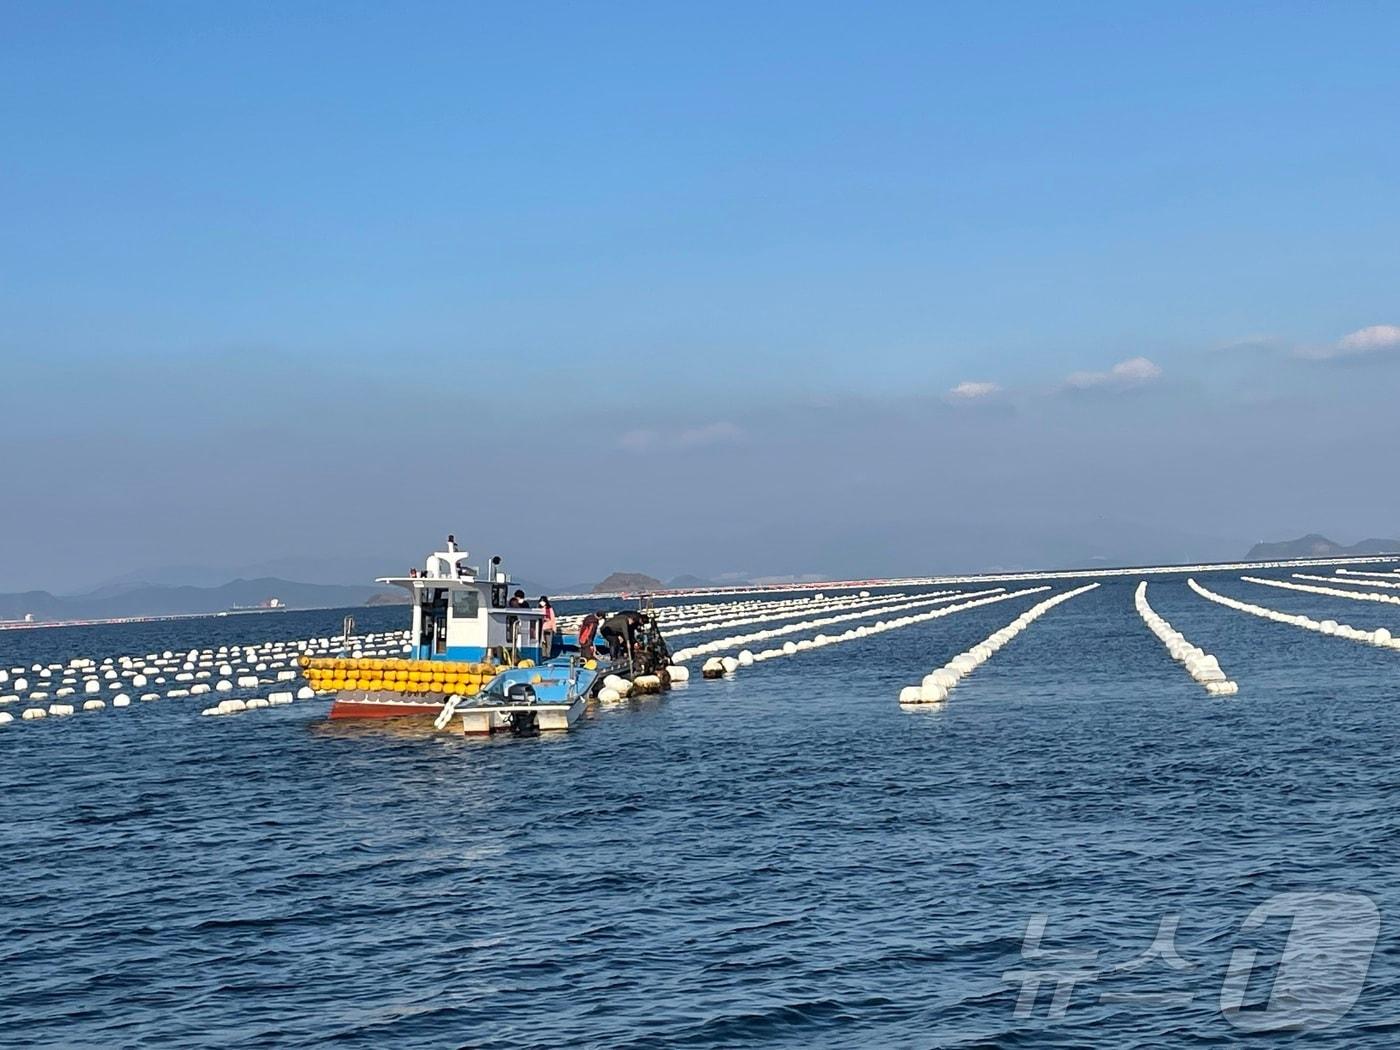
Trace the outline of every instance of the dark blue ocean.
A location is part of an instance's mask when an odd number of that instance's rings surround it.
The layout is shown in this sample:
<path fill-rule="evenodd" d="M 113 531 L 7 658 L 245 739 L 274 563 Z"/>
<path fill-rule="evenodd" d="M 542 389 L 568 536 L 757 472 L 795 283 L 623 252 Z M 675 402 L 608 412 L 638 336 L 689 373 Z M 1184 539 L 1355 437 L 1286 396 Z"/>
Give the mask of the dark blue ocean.
<path fill-rule="evenodd" d="M 1149 601 L 1241 684 L 1236 698 L 1212 699 L 1175 664 L 1133 610 L 1134 577 L 1114 580 L 1049 612 L 930 710 L 901 710 L 896 693 L 1046 596 L 1027 597 L 747 668 L 731 680 L 691 682 L 667 695 L 594 711 L 569 735 L 531 740 L 442 738 L 378 724 L 326 725 L 324 701 L 202 719 L 200 697 L 0 727 L 0 976 L 0 1045 L 19 1047 L 1198 1047 L 1247 1041 L 1340 1047 L 1393 1047 L 1400 1031 L 1400 653 L 1256 619 L 1197 598 L 1179 577 L 1150 578 Z M 336 633 L 342 611 L 0 633 L 0 666 Z M 1214 590 L 1261 604 L 1400 633 L 1400 607 L 1276 591 L 1223 575 L 1198 577 Z M 354 610 L 361 631 L 400 627 L 404 609 Z"/>

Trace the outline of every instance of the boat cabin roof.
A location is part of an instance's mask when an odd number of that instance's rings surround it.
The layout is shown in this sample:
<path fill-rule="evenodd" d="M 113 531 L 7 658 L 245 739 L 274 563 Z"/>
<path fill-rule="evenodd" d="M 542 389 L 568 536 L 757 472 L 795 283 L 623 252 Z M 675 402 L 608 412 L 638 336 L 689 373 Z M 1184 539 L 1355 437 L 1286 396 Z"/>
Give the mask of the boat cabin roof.
<path fill-rule="evenodd" d="M 469 553 L 463 550 L 434 552 L 426 559 L 424 569 L 416 576 L 393 576 L 377 578 L 375 582 L 402 587 L 414 593 L 428 589 L 462 590 L 469 589 L 485 592 L 492 587 L 510 587 L 510 580 L 506 573 L 498 570 L 496 580 L 479 578 L 477 569 L 467 563 Z M 490 606 L 490 613 L 528 618 L 544 617 L 544 610 L 532 605 L 519 606 Z"/>

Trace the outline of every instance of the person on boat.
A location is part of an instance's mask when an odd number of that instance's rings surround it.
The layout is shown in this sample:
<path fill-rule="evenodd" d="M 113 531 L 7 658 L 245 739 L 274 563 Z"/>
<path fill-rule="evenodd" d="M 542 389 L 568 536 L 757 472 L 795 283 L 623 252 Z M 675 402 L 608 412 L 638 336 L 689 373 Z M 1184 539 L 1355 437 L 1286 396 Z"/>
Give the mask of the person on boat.
<path fill-rule="evenodd" d="M 586 660 L 596 658 L 595 639 L 604 614 L 600 610 L 587 614 L 580 623 L 578 641 L 581 656 Z"/>
<path fill-rule="evenodd" d="M 510 608 L 524 608 L 528 606 L 524 590 L 516 590 L 508 603 Z"/>
<path fill-rule="evenodd" d="M 602 623 L 600 631 L 607 643 L 610 657 L 615 661 L 626 658 L 630 664 L 632 657 L 633 631 L 642 618 L 636 612 L 619 612 L 609 617 Z"/>
<path fill-rule="evenodd" d="M 541 625 L 541 651 L 545 659 L 549 658 L 552 653 L 553 638 L 556 630 L 557 620 L 554 610 L 547 596 L 541 596 L 538 603 L 544 614 Z"/>

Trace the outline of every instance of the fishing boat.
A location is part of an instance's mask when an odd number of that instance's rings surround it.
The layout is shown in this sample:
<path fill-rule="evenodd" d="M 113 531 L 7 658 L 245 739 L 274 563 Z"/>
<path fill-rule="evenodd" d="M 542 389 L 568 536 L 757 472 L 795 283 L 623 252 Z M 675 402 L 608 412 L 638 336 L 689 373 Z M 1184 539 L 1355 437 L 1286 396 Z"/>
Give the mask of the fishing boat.
<path fill-rule="evenodd" d="M 469 553 L 449 540 L 448 549 L 429 554 L 422 570 L 412 569 L 407 576 L 380 577 L 377 582 L 409 591 L 411 615 L 408 654 L 402 659 L 327 657 L 304 659 L 303 672 L 315 691 L 333 694 L 330 719 L 424 717 L 466 733 L 485 733 L 507 730 L 522 736 L 571 727 L 606 675 L 614 674 L 631 679 L 670 659 L 652 618 L 646 617 L 656 640 L 629 653 L 594 656 L 581 652 L 577 637 L 545 630 L 545 609 L 512 603 L 511 581 L 498 556 L 491 557 L 486 573 L 470 563 Z"/>
<path fill-rule="evenodd" d="M 596 660 L 584 661 L 574 655 L 556 658 L 536 668 L 519 668 L 503 671 L 473 698 L 450 697 L 435 720 L 436 729 L 445 730 L 456 729 L 465 734 L 486 734 L 508 732 L 515 736 L 536 736 L 543 732 L 569 730 L 581 715 L 594 685 L 600 676 Z"/>

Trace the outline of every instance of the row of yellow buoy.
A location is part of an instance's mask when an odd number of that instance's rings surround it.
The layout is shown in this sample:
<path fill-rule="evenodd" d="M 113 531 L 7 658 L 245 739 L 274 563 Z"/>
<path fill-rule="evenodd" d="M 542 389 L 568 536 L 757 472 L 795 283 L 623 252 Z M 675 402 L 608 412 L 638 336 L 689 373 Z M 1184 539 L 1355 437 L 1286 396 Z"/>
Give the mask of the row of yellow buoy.
<path fill-rule="evenodd" d="M 304 673 L 309 685 L 318 692 L 336 692 L 344 690 L 365 690 L 407 693 L 459 693 L 463 695 L 473 695 L 494 676 L 494 672 L 427 675 L 403 672 L 374 671 L 368 668 L 355 671 L 312 669 L 308 668 Z"/>
<path fill-rule="evenodd" d="M 309 685 L 318 692 L 335 692 L 343 690 L 386 691 L 404 693 L 456 693 L 465 696 L 474 695 L 504 668 L 488 662 L 364 658 L 358 659 L 332 658 L 302 658 L 303 673 Z M 530 668 L 536 665 L 526 658 L 513 666 L 520 668 Z"/>
<path fill-rule="evenodd" d="M 310 658 L 303 661 L 305 678 L 314 690 L 334 692 L 345 690 L 387 691 L 402 693 L 453 693 L 473 695 L 498 672 L 498 668 L 488 662 L 478 662 L 366 658 L 358 659 L 328 658 Z"/>
<path fill-rule="evenodd" d="M 481 662 L 401 659 L 393 658 L 326 658 L 304 657 L 301 662 L 304 669 L 310 670 L 335 671 L 358 674 L 364 671 L 385 674 L 405 673 L 411 675 L 417 674 L 438 677 L 444 674 L 458 675 L 495 673 L 499 668 L 489 661 Z"/>

